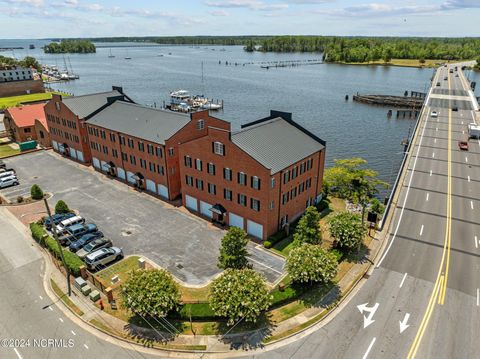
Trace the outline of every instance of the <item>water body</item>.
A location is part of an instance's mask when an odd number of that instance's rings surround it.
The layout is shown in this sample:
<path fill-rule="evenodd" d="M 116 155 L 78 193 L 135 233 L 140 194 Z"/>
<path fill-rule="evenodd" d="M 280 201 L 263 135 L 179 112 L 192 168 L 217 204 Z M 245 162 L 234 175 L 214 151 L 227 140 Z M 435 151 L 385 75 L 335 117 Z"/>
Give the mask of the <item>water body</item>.
<path fill-rule="evenodd" d="M 80 79 L 66 83 L 51 84 L 53 88 L 77 95 L 108 90 L 113 85 L 123 86 L 125 92 L 138 103 L 161 106 L 164 101 L 168 101 L 169 93 L 174 90 L 183 89 L 212 98 L 224 100 L 225 108 L 214 115 L 232 122 L 233 129 L 239 129 L 241 124 L 267 116 L 270 109 L 293 112 L 293 119 L 327 142 L 327 165 L 332 165 L 334 158 L 361 157 L 369 161 L 369 166 L 378 171 L 382 179 L 390 183 L 394 181 L 402 156 L 401 142 L 414 127 L 414 121 L 407 119 L 386 118 L 387 108 L 369 106 L 351 102 L 352 95 L 357 92 L 362 93 L 402 95 L 405 90 L 424 91 L 428 88 L 433 69 L 425 69 L 373 66 L 351 66 L 328 64 L 282 68 L 261 69 L 260 63 L 274 61 L 320 59 L 320 54 L 245 53 L 241 47 L 199 46 L 124 47 L 130 44 L 107 44 L 114 46 L 111 50 L 115 58 L 109 58 L 110 48 L 97 48 L 97 54 L 66 54 L 67 65 L 71 64 L 74 72 L 80 75 Z M 44 54 L 40 47 L 47 41 L 33 40 L 0 40 L 0 47 L 24 46 L 25 50 L 15 50 L 14 55 L 19 58 L 27 54 L 37 57 L 41 63 L 64 67 L 64 55 Z M 30 42 L 38 47 L 34 50 L 27 50 Z M 480 82 L 478 74 L 473 73 L 469 76 Z M 345 94 L 350 94 L 350 101 L 345 101 Z M 11 50 L 0 54 L 12 55 Z M 225 66 L 225 61 L 233 65 Z"/>

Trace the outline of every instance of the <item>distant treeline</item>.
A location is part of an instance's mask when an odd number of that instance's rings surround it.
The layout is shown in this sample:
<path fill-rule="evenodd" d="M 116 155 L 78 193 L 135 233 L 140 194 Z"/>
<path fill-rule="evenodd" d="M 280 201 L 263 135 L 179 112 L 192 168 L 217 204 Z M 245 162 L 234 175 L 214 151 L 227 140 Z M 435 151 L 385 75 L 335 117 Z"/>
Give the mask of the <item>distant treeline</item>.
<path fill-rule="evenodd" d="M 95 45 L 89 40 L 63 40 L 59 43 L 57 42 L 53 42 L 47 45 L 45 45 L 44 50 L 45 53 L 95 53 L 96 49 Z"/>
<path fill-rule="evenodd" d="M 455 60 L 474 59 L 480 57 L 480 38 L 424 38 L 402 37 L 346 37 L 324 36 L 179 36 L 175 37 L 132 37 L 94 38 L 89 40 L 101 42 L 152 42 L 162 44 L 189 45 L 243 45 L 245 50 L 251 52 L 255 51 L 268 52 L 317 52 L 322 53 L 326 62 L 365 62 L 382 60 L 387 63 L 392 59 L 414 59 Z"/>
<path fill-rule="evenodd" d="M 37 69 L 39 71 L 41 70 L 41 66 L 38 61 L 34 57 L 28 56 L 21 60 L 14 59 L 16 58 L 1 56 L 0 54 L 0 69 L 7 69 L 12 68 L 17 66 L 19 67 L 28 68 L 32 67 Z"/>

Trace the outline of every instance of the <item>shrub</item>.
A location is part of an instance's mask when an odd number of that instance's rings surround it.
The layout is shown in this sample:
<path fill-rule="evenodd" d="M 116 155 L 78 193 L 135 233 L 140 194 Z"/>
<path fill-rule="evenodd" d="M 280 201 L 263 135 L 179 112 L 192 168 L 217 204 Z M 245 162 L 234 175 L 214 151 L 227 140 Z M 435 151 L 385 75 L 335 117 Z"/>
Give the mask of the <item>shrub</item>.
<path fill-rule="evenodd" d="M 270 240 L 266 240 L 263 242 L 263 246 L 268 249 L 269 248 L 271 248 L 273 244 L 272 243 Z"/>
<path fill-rule="evenodd" d="M 293 281 L 303 283 L 314 283 L 316 282 L 326 284 L 332 281 L 336 275 L 338 262 L 336 256 L 317 245 L 311 244 L 303 244 L 291 250 L 286 261 L 287 270 Z"/>
<path fill-rule="evenodd" d="M 30 192 L 31 194 L 31 198 L 35 200 L 39 200 L 43 198 L 44 196 L 44 194 L 41 188 L 36 184 L 34 184 L 31 188 Z"/>
<path fill-rule="evenodd" d="M 63 200 L 60 200 L 56 203 L 55 208 L 55 214 L 63 214 L 71 212 L 68 206 Z"/>
<path fill-rule="evenodd" d="M 18 196 L 17 199 L 17 203 L 23 203 L 24 201 L 24 197 L 22 196 Z"/>
<path fill-rule="evenodd" d="M 357 215 L 347 212 L 342 212 L 333 216 L 329 222 L 329 228 L 331 236 L 334 238 L 337 244 L 340 249 L 347 252 L 359 247 L 361 244 L 366 233 L 367 229 L 362 223 L 361 218 Z"/>

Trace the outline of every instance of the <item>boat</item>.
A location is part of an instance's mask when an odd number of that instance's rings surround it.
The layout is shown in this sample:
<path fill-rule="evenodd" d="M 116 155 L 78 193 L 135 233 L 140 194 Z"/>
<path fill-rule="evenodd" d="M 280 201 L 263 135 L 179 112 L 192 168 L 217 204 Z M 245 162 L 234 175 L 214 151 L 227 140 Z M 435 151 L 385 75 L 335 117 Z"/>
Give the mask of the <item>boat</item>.
<path fill-rule="evenodd" d="M 178 90 L 170 93 L 170 101 L 171 105 L 180 105 L 180 104 L 188 102 L 191 98 L 191 97 L 188 91 L 184 90 Z"/>
<path fill-rule="evenodd" d="M 116 56 L 112 54 L 112 50 L 110 49 L 109 53 L 108 58 L 113 58 Z"/>
<path fill-rule="evenodd" d="M 128 48 L 127 50 L 127 54 L 126 52 L 127 56 L 125 57 L 124 58 L 124 59 L 129 60 L 133 59 L 129 56 L 128 52 Z"/>
<path fill-rule="evenodd" d="M 35 45 L 34 44 L 30 44 L 29 47 L 29 49 L 35 49 Z"/>
<path fill-rule="evenodd" d="M 220 104 L 216 104 L 211 102 L 207 102 L 201 106 L 203 108 L 201 109 L 214 110 L 218 110 L 222 108 L 222 105 Z"/>

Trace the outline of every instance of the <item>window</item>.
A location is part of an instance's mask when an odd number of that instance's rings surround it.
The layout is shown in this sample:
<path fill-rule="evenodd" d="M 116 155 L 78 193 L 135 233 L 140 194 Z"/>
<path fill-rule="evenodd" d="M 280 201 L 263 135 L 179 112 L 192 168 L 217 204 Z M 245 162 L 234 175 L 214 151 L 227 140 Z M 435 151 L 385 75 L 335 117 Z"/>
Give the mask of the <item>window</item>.
<path fill-rule="evenodd" d="M 200 190 L 203 190 L 204 186 L 203 188 L 203 180 L 197 179 L 196 180 L 196 188 Z"/>
<path fill-rule="evenodd" d="M 305 184 L 303 181 L 299 186 L 299 191 L 298 189 L 299 194 L 304 192 L 305 188 Z"/>
<path fill-rule="evenodd" d="M 283 173 L 283 180 L 284 184 L 288 183 L 290 179 L 290 171 L 287 171 Z"/>
<path fill-rule="evenodd" d="M 103 130 L 101 130 L 100 135 L 101 133 L 101 138 L 104 139 L 106 139 L 106 132 Z"/>
<path fill-rule="evenodd" d="M 291 199 L 295 198 L 297 195 L 297 187 L 296 187 L 292 189 L 290 193 L 291 193 L 290 195 Z"/>
<path fill-rule="evenodd" d="M 207 168 L 207 172 L 212 175 L 215 175 L 215 165 L 212 163 L 208 163 Z"/>
<path fill-rule="evenodd" d="M 168 152 L 170 156 L 174 156 L 174 148 L 170 148 L 169 147 Z"/>
<path fill-rule="evenodd" d="M 144 152 L 144 143 L 142 142 L 138 142 L 138 149 L 143 152 Z"/>
<path fill-rule="evenodd" d="M 132 139 L 128 138 L 128 147 L 133 148 L 134 148 L 134 141 Z"/>
<path fill-rule="evenodd" d="M 31 128 L 25 128 L 24 131 L 26 133 L 30 133 L 31 132 Z"/>
<path fill-rule="evenodd" d="M 125 145 L 125 137 L 120 135 L 119 136 L 119 141 L 121 145 Z"/>
<path fill-rule="evenodd" d="M 155 172 L 155 164 L 149 161 L 149 168 L 150 172 Z"/>
<path fill-rule="evenodd" d="M 213 145 L 213 152 L 216 154 L 224 156 L 225 152 L 225 145 L 220 142 L 214 142 Z"/>
<path fill-rule="evenodd" d="M 292 180 L 296 178 L 298 175 L 298 167 L 294 167 L 291 172 L 291 176 Z"/>
<path fill-rule="evenodd" d="M 147 165 L 146 167 L 146 160 L 142 159 L 140 159 L 140 166 L 145 169 L 146 169 Z"/>
<path fill-rule="evenodd" d="M 103 146 L 102 150 L 103 148 L 103 153 L 108 155 L 108 147 L 107 147 L 103 145 L 102 148 Z"/>
<path fill-rule="evenodd" d="M 154 155 L 152 154 L 154 154 L 153 145 L 149 144 L 147 144 L 147 150 L 148 154 Z"/>
<path fill-rule="evenodd" d="M 309 178 L 306 182 L 306 187 L 307 189 L 311 187 L 311 178 Z"/>
<path fill-rule="evenodd" d="M 247 200 L 246 196 L 242 194 L 238 194 L 238 203 L 243 206 L 246 206 L 247 204 Z"/>
<path fill-rule="evenodd" d="M 313 165 L 313 159 L 309 159 L 308 161 L 307 159 L 306 165 L 306 169 L 307 171 L 311 169 Z"/>
<path fill-rule="evenodd" d="M 246 185 L 247 177 L 247 175 L 245 173 L 241 172 L 239 172 L 237 176 L 238 183 L 242 185 Z"/>
<path fill-rule="evenodd" d="M 197 171 L 202 171 L 202 161 L 200 159 L 196 159 L 195 162 L 195 169 L 199 170 Z"/>
<path fill-rule="evenodd" d="M 284 206 L 287 202 L 288 204 L 289 198 L 289 192 L 288 192 L 284 194 L 283 194 L 282 199 L 282 203 Z"/>
<path fill-rule="evenodd" d="M 276 182 L 275 178 L 271 178 L 271 188 L 274 188 L 275 186 L 275 182 Z"/>
<path fill-rule="evenodd" d="M 121 155 L 123 161 L 127 161 L 128 159 L 128 158 L 127 154 L 122 152 Z"/>
<path fill-rule="evenodd" d="M 176 170 L 176 167 L 175 166 L 170 168 L 170 172 L 172 175 L 175 174 Z"/>
<path fill-rule="evenodd" d="M 197 121 L 196 125 L 196 129 L 199 130 L 203 130 L 205 125 L 204 121 L 205 120 L 201 119 Z"/>
<path fill-rule="evenodd" d="M 114 143 L 115 143 L 116 139 L 115 141 L 115 134 L 114 133 L 110 133 L 110 141 Z"/>
<path fill-rule="evenodd" d="M 185 166 L 191 168 L 192 166 L 192 158 L 189 156 L 185 156 L 184 159 Z"/>
<path fill-rule="evenodd" d="M 251 187 L 255 189 L 260 190 L 260 179 L 256 176 L 252 176 L 251 179 Z"/>
<path fill-rule="evenodd" d="M 135 156 L 131 155 L 130 156 L 130 163 L 134 165 L 136 165 L 136 160 Z"/>
<path fill-rule="evenodd" d="M 157 165 L 157 172 L 162 175 L 164 175 L 164 167 L 159 165 Z M 192 186 L 193 184 L 193 179 L 192 181 Z"/>
<path fill-rule="evenodd" d="M 273 210 L 274 208 L 274 201 L 271 201 L 269 204 L 269 210 Z"/>
<path fill-rule="evenodd" d="M 215 195 L 216 195 L 216 185 L 209 183 L 208 184 L 208 193 Z"/>
<path fill-rule="evenodd" d="M 224 189 L 224 198 L 229 201 L 232 201 L 232 191 L 227 189 Z"/>
<path fill-rule="evenodd" d="M 163 152 L 161 147 L 156 147 L 156 156 L 161 158 L 163 156 Z"/>
<path fill-rule="evenodd" d="M 224 168 L 224 179 L 230 181 L 232 180 L 232 170 L 229 168 Z"/>
<path fill-rule="evenodd" d="M 60 102 L 55 102 L 55 106 L 57 111 L 60 111 Z"/>
<path fill-rule="evenodd" d="M 186 184 L 189 186 L 193 186 L 193 177 L 187 175 L 186 178 Z"/>
<path fill-rule="evenodd" d="M 305 164 L 303 161 L 300 165 L 300 174 L 303 174 L 305 171 Z"/>
<path fill-rule="evenodd" d="M 251 198 L 250 205 L 252 210 L 257 211 L 257 212 L 260 211 L 260 201 L 256 199 Z"/>

